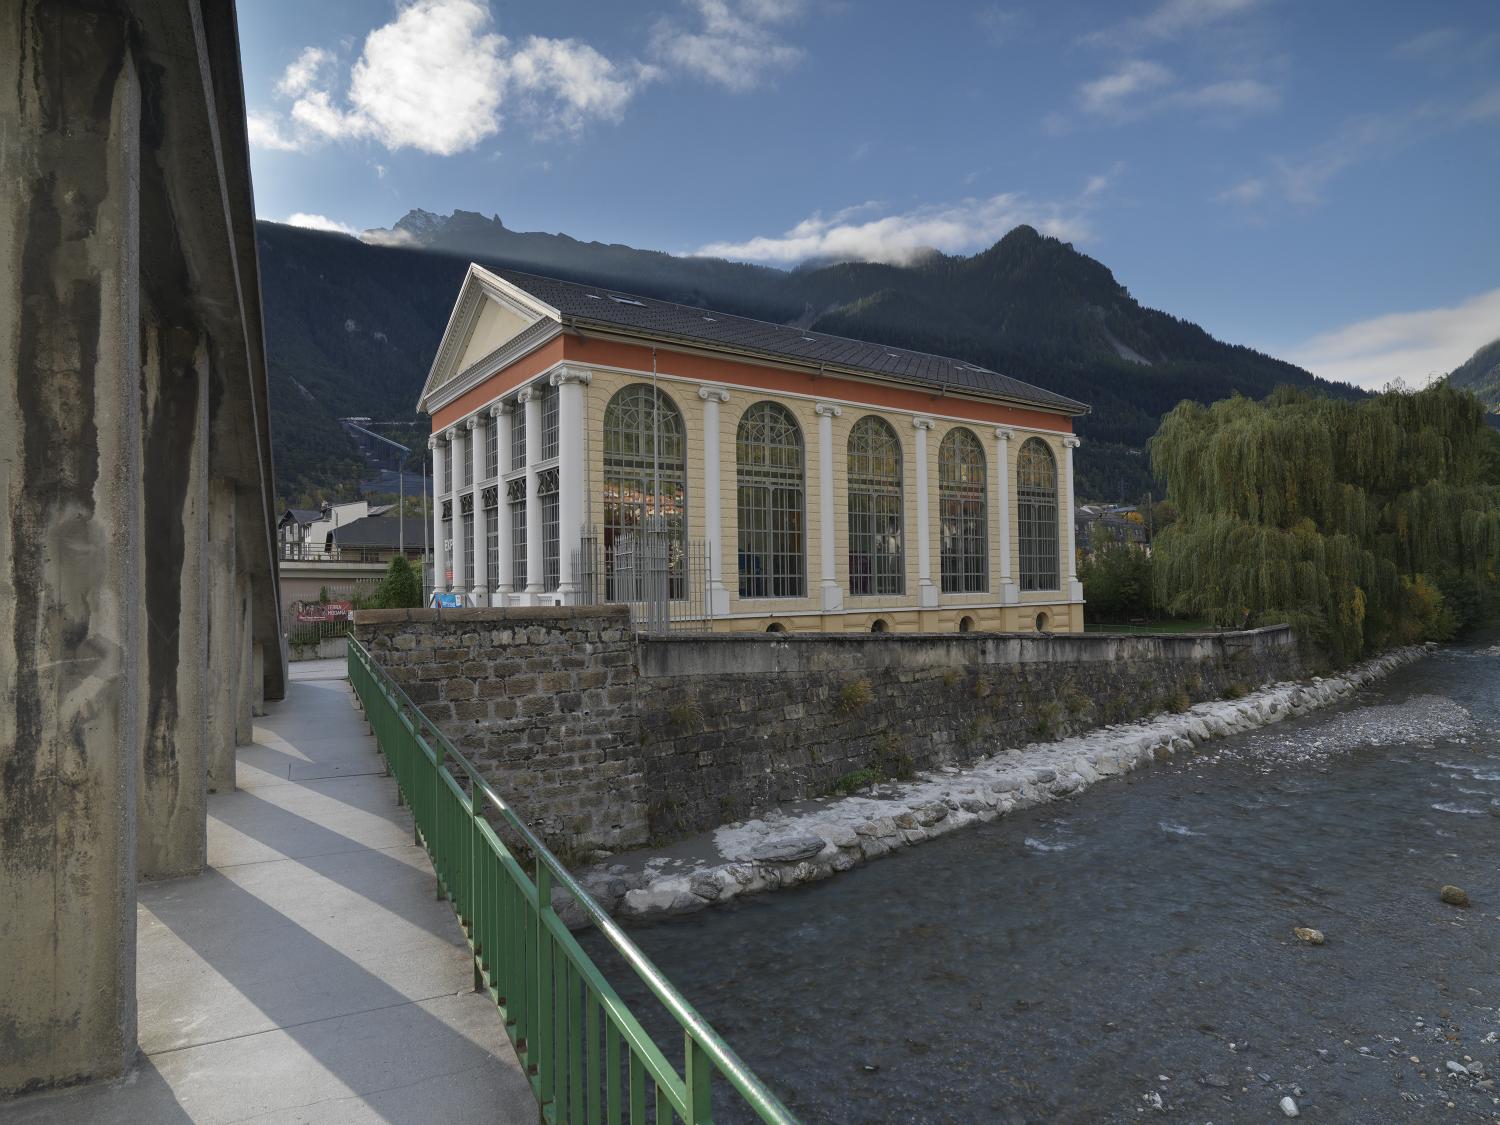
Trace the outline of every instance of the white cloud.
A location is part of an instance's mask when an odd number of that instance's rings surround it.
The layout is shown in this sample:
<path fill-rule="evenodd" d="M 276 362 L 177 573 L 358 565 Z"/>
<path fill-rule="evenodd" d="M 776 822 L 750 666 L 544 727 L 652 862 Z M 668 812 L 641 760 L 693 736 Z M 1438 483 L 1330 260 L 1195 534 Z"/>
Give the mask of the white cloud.
<path fill-rule="evenodd" d="M 1455 306 L 1383 315 L 1323 333 L 1292 349 L 1286 358 L 1321 376 L 1375 389 L 1400 378 L 1409 384 L 1423 384 L 1428 377 L 1445 374 L 1469 358 L 1475 350 L 1500 336 L 1500 288 L 1477 295 Z"/>
<path fill-rule="evenodd" d="M 1078 101 L 1081 109 L 1088 113 L 1110 116 L 1118 116 L 1138 110 L 1138 99 L 1144 94 L 1170 84 L 1174 80 L 1171 72 L 1162 65 L 1145 60 L 1128 60 L 1111 73 L 1079 86 Z"/>
<path fill-rule="evenodd" d="M 1500 119 L 1500 87 L 1496 87 L 1473 99 L 1463 110 L 1462 117 L 1466 122 L 1483 121 L 1491 119 Z"/>
<path fill-rule="evenodd" d="M 1276 155 L 1269 159 L 1269 170 L 1221 192 L 1218 197 L 1223 202 L 1243 205 L 1256 204 L 1273 195 L 1297 206 L 1310 207 L 1321 204 L 1328 184 L 1347 169 L 1366 160 L 1392 154 L 1421 137 L 1434 120 L 1436 112 L 1433 107 L 1423 106 L 1400 114 L 1367 117 L 1347 123 L 1328 141 L 1299 156 Z"/>
<path fill-rule="evenodd" d="M 791 68 L 803 59 L 804 50 L 783 40 L 777 29 L 802 15 L 804 0 L 683 0 L 694 14 L 697 26 L 689 30 L 675 19 L 665 18 L 656 23 L 652 36 L 653 54 L 664 63 L 741 93 L 759 86 L 770 74 Z"/>
<path fill-rule="evenodd" d="M 716 242 L 700 248 L 696 254 L 783 265 L 815 258 L 909 264 L 934 249 L 945 253 L 967 253 L 989 245 L 1019 224 L 1029 224 L 1046 234 L 1073 241 L 1089 237 L 1081 202 L 1058 204 L 1032 200 L 1020 193 L 1004 193 L 984 198 L 968 198 L 953 203 L 926 205 L 898 214 L 859 220 L 859 216 L 881 207 L 871 201 L 825 216 L 818 212 L 779 236 L 761 236 L 742 242 Z M 1089 194 L 1097 195 L 1102 185 Z"/>
<path fill-rule="evenodd" d="M 545 127 L 575 132 L 592 119 L 618 120 L 633 94 L 658 74 L 654 67 L 615 63 L 579 40 L 530 37 L 517 50 L 494 29 L 488 6 L 480 0 L 407 0 L 391 21 L 371 31 L 350 70 L 346 92 L 337 92 L 338 63 L 333 53 L 312 46 L 302 51 L 277 82 L 277 93 L 293 100 L 286 119 L 263 113 L 252 115 L 251 141 L 261 148 L 301 150 L 321 141 L 372 140 L 391 150 L 408 148 L 443 156 L 469 151 L 502 129 L 502 106 L 513 94 L 527 114 Z"/>
<path fill-rule="evenodd" d="M 1164 0 L 1144 16 L 1130 19 L 1084 36 L 1084 41 L 1095 45 L 1132 48 L 1149 41 L 1170 41 L 1246 13 L 1258 6 L 1263 0 Z"/>
<path fill-rule="evenodd" d="M 1213 83 L 1196 89 L 1181 91 L 1172 97 L 1175 102 L 1187 106 L 1234 111 L 1255 111 L 1273 109 L 1280 104 L 1280 94 L 1278 90 L 1256 79 L 1243 78 Z"/>
<path fill-rule="evenodd" d="M 976 14 L 976 22 L 993 45 L 1000 46 L 1009 43 L 1015 36 L 1023 21 L 1021 13 L 1015 9 L 993 4 L 980 9 Z"/>
<path fill-rule="evenodd" d="M 290 215 L 284 220 L 285 224 L 310 229 L 345 234 L 358 237 L 358 232 L 351 226 L 317 213 L 306 213 L 298 212 Z"/>
<path fill-rule="evenodd" d="M 1263 178 L 1251 177 L 1219 193 L 1217 197 L 1221 202 L 1230 203 L 1246 206 L 1259 202 L 1266 195 L 1267 185 Z"/>

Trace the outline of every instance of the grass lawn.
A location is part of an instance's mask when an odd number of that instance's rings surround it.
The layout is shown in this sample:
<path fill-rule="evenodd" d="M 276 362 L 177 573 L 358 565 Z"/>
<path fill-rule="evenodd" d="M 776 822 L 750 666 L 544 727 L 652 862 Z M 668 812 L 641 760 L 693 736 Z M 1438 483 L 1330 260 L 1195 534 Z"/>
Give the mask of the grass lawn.
<path fill-rule="evenodd" d="M 1149 624 L 1116 624 L 1098 623 L 1085 620 L 1085 633 L 1120 633 L 1143 634 L 1206 632 L 1218 631 L 1211 622 L 1203 619 L 1165 619 Z"/>

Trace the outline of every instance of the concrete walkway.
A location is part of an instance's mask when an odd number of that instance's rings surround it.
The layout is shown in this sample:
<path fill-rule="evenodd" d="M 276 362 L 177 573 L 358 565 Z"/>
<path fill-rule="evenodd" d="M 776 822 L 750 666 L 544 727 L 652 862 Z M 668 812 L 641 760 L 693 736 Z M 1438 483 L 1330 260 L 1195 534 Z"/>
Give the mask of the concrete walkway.
<path fill-rule="evenodd" d="M 119 1082 L 0 1103 L 0 1123 L 18 1123 L 441 1122 L 536 1123 L 537 1107 L 492 1003 L 473 992 L 467 949 L 448 903 L 434 900 L 434 875 L 424 852 L 412 843 L 412 826 L 355 707 L 341 660 L 294 664 L 287 698 L 255 723 L 255 745 L 239 749 L 239 791 L 209 798 L 208 870 L 203 875 L 142 885 L 138 911 L 140 1056 L 136 1073 Z"/>

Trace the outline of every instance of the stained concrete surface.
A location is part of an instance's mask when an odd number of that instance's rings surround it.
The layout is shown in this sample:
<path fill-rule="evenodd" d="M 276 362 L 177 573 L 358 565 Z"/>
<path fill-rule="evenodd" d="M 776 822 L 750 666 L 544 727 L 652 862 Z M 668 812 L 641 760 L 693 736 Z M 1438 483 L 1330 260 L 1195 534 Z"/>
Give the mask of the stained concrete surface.
<path fill-rule="evenodd" d="M 42 1123 L 415 1122 L 536 1122 L 537 1107 L 492 1004 L 474 992 L 467 950 L 449 905 L 435 900 L 432 870 L 368 735 L 338 660 L 294 665 L 288 695 L 255 724 L 255 742 L 238 750 L 238 789 L 209 797 L 208 871 L 199 876 L 142 884 L 138 911 L 140 1056 L 133 1072 L 121 1081 L 0 1103 L 3 1125 Z"/>

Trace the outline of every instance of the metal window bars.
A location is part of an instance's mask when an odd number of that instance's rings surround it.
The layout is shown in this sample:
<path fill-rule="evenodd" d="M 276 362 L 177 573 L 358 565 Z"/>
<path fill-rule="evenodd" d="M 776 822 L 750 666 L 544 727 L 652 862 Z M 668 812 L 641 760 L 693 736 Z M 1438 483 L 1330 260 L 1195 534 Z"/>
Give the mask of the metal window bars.
<path fill-rule="evenodd" d="M 738 573 L 741 597 L 800 597 L 805 595 L 805 511 L 803 439 L 792 414 L 777 403 L 766 401 L 751 405 L 742 417 L 737 432 Z"/>
<path fill-rule="evenodd" d="M 640 527 L 603 540 L 594 529 L 584 529 L 574 567 L 580 586 L 580 601 L 584 604 L 622 603 L 630 607 L 633 627 L 638 631 L 651 633 L 711 631 L 713 618 L 708 597 L 709 547 L 703 540 L 684 540 L 666 517 L 648 516 Z"/>
<path fill-rule="evenodd" d="M 985 456 L 978 439 L 968 429 L 954 428 L 944 438 L 939 449 L 939 513 L 941 590 L 945 593 L 973 593 L 987 590 L 989 586 L 986 496 L 987 477 Z"/>
<path fill-rule="evenodd" d="M 893 429 L 884 420 L 870 414 L 858 420 L 851 429 L 848 441 L 848 475 L 847 492 L 849 535 L 849 591 L 852 596 L 899 595 L 904 592 L 904 570 L 901 445 Z"/>
<path fill-rule="evenodd" d="M 1041 439 L 1029 438 L 1018 453 L 1017 480 L 1019 569 L 1020 588 L 1024 591 L 1050 591 L 1060 589 L 1057 464 L 1051 449 Z"/>
<path fill-rule="evenodd" d="M 440 897 L 451 901 L 471 951 L 475 989 L 495 1003 L 548 1123 L 646 1122 L 649 1114 L 658 1125 L 678 1120 L 694 1125 L 711 1125 L 716 1085 L 764 1123 L 796 1125 L 796 1119 L 578 883 L 544 843 L 374 661 L 367 649 L 351 636 L 348 646 L 349 678 L 402 800 L 411 809 L 415 839 L 431 857 Z M 638 977 L 682 1031 L 683 1060 L 679 1071 L 557 916 L 554 900 L 571 898 L 612 949 Z"/>

